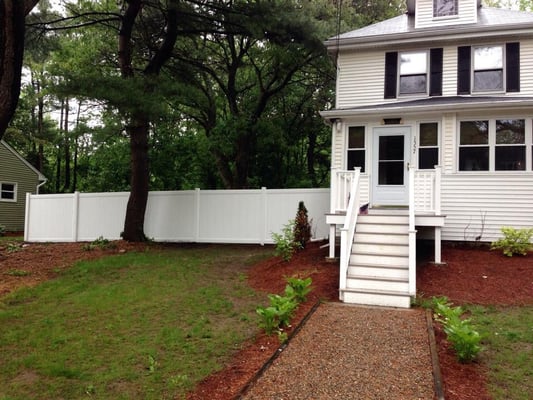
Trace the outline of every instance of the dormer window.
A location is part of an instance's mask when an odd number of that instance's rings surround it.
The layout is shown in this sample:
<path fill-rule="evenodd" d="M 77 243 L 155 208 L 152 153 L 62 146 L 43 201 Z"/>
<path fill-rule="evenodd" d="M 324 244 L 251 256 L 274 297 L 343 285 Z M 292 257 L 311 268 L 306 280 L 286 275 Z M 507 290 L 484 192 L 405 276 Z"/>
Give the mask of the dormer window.
<path fill-rule="evenodd" d="M 503 46 L 481 46 L 473 48 L 473 55 L 474 59 L 473 66 L 473 92 L 502 91 L 504 90 L 503 73 Z"/>
<path fill-rule="evenodd" d="M 427 94 L 427 73 L 428 67 L 427 58 L 427 52 L 423 52 L 412 52 L 400 53 L 400 60 L 399 93 L 400 95 L 407 94 Z"/>
<path fill-rule="evenodd" d="M 458 0 L 433 0 L 433 17 L 445 17 L 454 16 L 458 15 Z"/>

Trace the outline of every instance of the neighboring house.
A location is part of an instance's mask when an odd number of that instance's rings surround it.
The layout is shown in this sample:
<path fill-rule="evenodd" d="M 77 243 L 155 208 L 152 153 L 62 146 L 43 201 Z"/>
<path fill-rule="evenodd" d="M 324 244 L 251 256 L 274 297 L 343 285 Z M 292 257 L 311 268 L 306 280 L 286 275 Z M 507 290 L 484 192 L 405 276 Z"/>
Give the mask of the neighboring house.
<path fill-rule="evenodd" d="M 340 298 L 347 302 L 409 307 L 410 296 L 416 295 L 416 274 L 415 237 L 435 238 L 435 262 L 440 263 L 440 240 L 471 241 L 492 241 L 499 237 L 501 226 L 533 227 L 533 13 L 483 7 L 477 0 L 408 0 L 406 14 L 332 38 L 326 42 L 329 52 L 335 57 L 338 69 L 335 108 L 320 113 L 332 126 L 331 214 L 326 217 L 330 227 L 330 256 L 334 256 L 335 229 L 341 227 L 341 265 Z M 369 202 L 368 215 L 357 215 L 357 209 Z"/>
<path fill-rule="evenodd" d="M 46 182 L 46 178 L 10 146 L 2 140 L 0 140 L 0 225 L 4 226 L 7 231 L 24 231 L 24 226 L 26 199 L 26 193 L 38 194 L 39 187 Z"/>

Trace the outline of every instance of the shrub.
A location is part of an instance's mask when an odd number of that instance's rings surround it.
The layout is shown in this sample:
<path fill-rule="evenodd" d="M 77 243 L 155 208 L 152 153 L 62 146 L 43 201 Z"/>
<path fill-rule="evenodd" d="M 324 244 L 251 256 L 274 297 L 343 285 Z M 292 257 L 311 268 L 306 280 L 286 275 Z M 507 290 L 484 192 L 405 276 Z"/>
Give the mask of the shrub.
<path fill-rule="evenodd" d="M 288 284 L 285 289 L 286 296 L 290 296 L 294 298 L 299 302 L 305 302 L 307 294 L 312 290 L 311 287 L 312 279 L 309 277 L 305 279 L 290 277 L 286 279 Z"/>
<path fill-rule="evenodd" d="M 299 201 L 298 210 L 295 218 L 294 223 L 293 231 L 294 241 L 299 244 L 300 248 L 305 248 L 307 243 L 311 238 L 311 226 L 310 222 L 308 218 L 308 212 L 305 206 L 303 201 Z"/>
<path fill-rule="evenodd" d="M 272 237 L 275 243 L 275 254 L 282 257 L 283 260 L 288 261 L 290 260 L 296 251 L 296 250 L 300 248 L 300 243 L 295 242 L 294 235 L 294 228 L 295 224 L 294 220 L 290 220 L 287 224 L 283 226 L 281 234 L 276 233 L 272 233 Z"/>
<path fill-rule="evenodd" d="M 533 234 L 533 228 L 527 229 L 515 229 L 511 227 L 502 227 L 501 230 L 504 237 L 491 243 L 491 250 L 498 249 L 502 250 L 504 255 L 511 257 L 515 254 L 526 255 L 532 246 L 530 241 Z"/>
<path fill-rule="evenodd" d="M 443 325 L 443 329 L 447 336 L 447 338 L 452 345 L 457 357 L 460 362 L 469 362 L 473 361 L 481 350 L 480 341 L 481 343 L 481 337 L 479 333 L 473 329 L 470 323 L 470 319 L 463 318 L 464 310 L 460 307 L 452 307 L 445 296 L 438 298 L 434 298 L 433 306 L 435 314 L 435 319 Z"/>

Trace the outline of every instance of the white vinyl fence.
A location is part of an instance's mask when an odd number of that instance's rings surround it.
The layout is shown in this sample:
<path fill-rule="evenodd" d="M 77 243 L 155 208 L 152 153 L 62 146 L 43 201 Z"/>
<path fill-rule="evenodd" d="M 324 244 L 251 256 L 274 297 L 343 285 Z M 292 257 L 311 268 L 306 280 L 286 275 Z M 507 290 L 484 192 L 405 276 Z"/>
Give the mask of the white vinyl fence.
<path fill-rule="evenodd" d="M 145 217 L 145 234 L 156 241 L 177 242 L 187 242 L 260 244 L 273 243 L 271 236 L 272 232 L 281 232 L 282 227 L 290 220 L 295 218 L 299 201 L 304 201 L 309 217 L 312 221 L 312 231 L 313 239 L 322 239 L 327 237 L 329 232 L 325 220 L 325 215 L 329 210 L 329 189 L 269 189 L 264 188 L 255 190 L 202 190 L 150 192 Z M 36 195 L 27 194 L 25 228 L 25 240 L 31 242 L 63 242 L 92 241 L 100 237 L 112 240 L 119 239 L 123 229 L 127 203 L 129 196 L 129 192 L 111 193 L 76 193 L 70 194 Z"/>

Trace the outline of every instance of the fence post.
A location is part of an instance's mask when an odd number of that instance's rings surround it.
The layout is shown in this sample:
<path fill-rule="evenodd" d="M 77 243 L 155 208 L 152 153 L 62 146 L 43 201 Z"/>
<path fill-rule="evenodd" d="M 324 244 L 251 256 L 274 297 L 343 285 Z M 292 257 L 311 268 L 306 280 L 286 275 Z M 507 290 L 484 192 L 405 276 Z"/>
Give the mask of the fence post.
<path fill-rule="evenodd" d="M 72 223 L 72 241 L 77 243 L 78 239 L 78 233 L 79 211 L 79 197 L 80 193 L 77 191 L 73 193 L 73 202 Z"/>
<path fill-rule="evenodd" d="M 30 220 L 30 214 L 29 216 L 30 210 L 30 203 L 31 195 L 28 191 L 26 194 L 25 212 L 25 216 L 24 237 L 24 241 L 27 242 L 29 238 Z"/>
<path fill-rule="evenodd" d="M 200 238 L 200 200 L 201 192 L 200 188 L 196 188 L 195 191 L 195 225 L 194 242 L 198 243 Z"/>
<path fill-rule="evenodd" d="M 261 193 L 263 212 L 263 221 L 261 239 L 261 246 L 264 246 L 267 238 L 268 232 L 267 234 L 268 222 L 268 206 L 267 195 L 268 195 L 266 187 L 261 187 Z"/>

